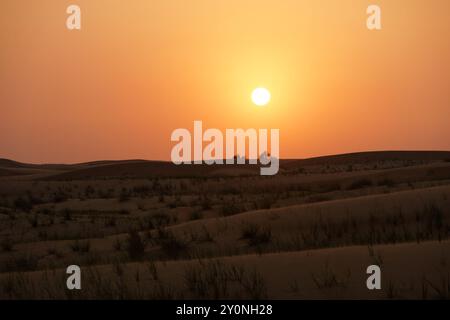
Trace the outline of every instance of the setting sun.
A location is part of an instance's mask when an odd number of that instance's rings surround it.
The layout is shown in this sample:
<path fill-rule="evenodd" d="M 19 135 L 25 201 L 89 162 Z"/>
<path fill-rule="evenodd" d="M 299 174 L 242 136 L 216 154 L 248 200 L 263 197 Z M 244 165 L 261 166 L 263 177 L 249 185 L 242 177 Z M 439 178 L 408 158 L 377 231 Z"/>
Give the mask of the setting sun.
<path fill-rule="evenodd" d="M 268 104 L 270 102 L 271 96 L 270 92 L 267 89 L 263 88 L 256 88 L 252 93 L 252 100 L 255 105 L 260 106 L 264 106 Z"/>

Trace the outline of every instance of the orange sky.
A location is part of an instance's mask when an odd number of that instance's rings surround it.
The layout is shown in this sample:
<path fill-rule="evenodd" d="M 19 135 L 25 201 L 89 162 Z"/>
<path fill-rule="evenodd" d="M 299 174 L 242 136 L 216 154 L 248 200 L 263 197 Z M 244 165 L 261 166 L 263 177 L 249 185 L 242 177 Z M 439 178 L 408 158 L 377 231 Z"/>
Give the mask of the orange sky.
<path fill-rule="evenodd" d="M 129 1 L 71 0 L 1 0 L 0 8 L 0 156 L 26 162 L 78 162 L 101 159 L 119 159 L 136 158 L 169 160 L 171 147 L 170 134 L 175 128 L 192 128 L 194 120 L 201 120 L 206 128 L 280 128 L 280 157 L 304 157 L 367 150 L 450 149 L 450 0 L 440 0 L 137 0 Z M 366 9 L 369 4 L 379 4 L 382 8 L 383 31 L 369 31 L 366 27 Z M 70 31 L 65 28 L 66 9 L 69 4 L 79 4 L 82 10 L 82 31 Z M 266 87 L 273 93 L 269 107 L 259 108 L 250 102 L 251 91 L 258 86 Z"/>

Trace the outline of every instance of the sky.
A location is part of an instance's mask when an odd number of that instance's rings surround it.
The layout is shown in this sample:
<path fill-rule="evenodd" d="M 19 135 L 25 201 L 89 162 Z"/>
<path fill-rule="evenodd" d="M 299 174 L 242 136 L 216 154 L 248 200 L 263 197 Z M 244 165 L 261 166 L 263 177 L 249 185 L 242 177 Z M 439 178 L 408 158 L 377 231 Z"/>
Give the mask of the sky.
<path fill-rule="evenodd" d="M 102 0 L 1 0 L 0 6 L 0 157 L 35 163 L 72 163 L 105 159 L 148 159 L 169 160 L 174 143 L 170 141 L 171 132 L 179 127 L 193 130 L 193 120 L 202 120 L 204 128 L 255 128 L 280 129 L 280 157 L 299 158 L 351 152 L 382 150 L 450 150 L 450 0 L 440 0 L 136 0 L 130 1 Z M 366 26 L 366 10 L 369 4 L 378 4 L 382 11 L 382 31 L 369 31 Z M 265 86 L 273 95 L 270 104 L 263 108 L 255 106 L 250 99 L 252 89 Z M 81 31 L 66 29 L 67 8 L 72 3 L 81 7 Z"/>

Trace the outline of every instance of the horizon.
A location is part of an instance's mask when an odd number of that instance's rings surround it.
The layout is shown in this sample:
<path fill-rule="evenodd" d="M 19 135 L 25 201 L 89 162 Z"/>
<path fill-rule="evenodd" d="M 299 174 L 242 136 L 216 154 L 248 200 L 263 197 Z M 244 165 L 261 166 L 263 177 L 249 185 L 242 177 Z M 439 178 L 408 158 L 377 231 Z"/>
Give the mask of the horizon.
<path fill-rule="evenodd" d="M 350 155 L 370 154 L 383 153 L 449 153 L 450 155 L 450 150 L 435 150 L 429 149 L 431 150 L 376 150 L 360 151 L 348 152 L 332 154 L 327 154 L 314 156 L 301 158 L 286 158 L 280 157 L 278 161 L 290 161 L 305 160 L 322 158 L 335 157 Z M 137 158 L 129 158 L 107 159 L 109 158 L 101 159 L 95 159 L 78 162 L 33 162 L 23 161 L 19 159 L 14 159 L 0 156 L 0 161 L 3 160 L 15 162 L 22 164 L 39 165 L 76 165 L 99 162 L 117 162 L 136 161 L 153 162 L 157 162 L 172 163 L 172 160 L 153 159 Z M 247 161 L 250 159 L 246 157 L 245 160 Z M 225 157 L 221 160 L 227 160 Z M 202 165 L 206 165 L 206 163 L 202 163 Z M 249 165 L 246 162 L 245 165 Z"/>

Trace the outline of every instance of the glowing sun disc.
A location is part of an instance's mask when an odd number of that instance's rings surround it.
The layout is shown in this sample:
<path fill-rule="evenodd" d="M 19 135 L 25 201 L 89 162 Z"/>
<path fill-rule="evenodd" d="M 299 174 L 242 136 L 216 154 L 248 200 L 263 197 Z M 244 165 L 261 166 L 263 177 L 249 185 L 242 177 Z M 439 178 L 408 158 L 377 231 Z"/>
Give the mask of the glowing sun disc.
<path fill-rule="evenodd" d="M 270 102 L 271 96 L 270 92 L 265 88 L 257 88 L 252 92 L 252 96 L 251 97 L 254 104 L 258 106 L 264 106 L 268 104 Z"/>

